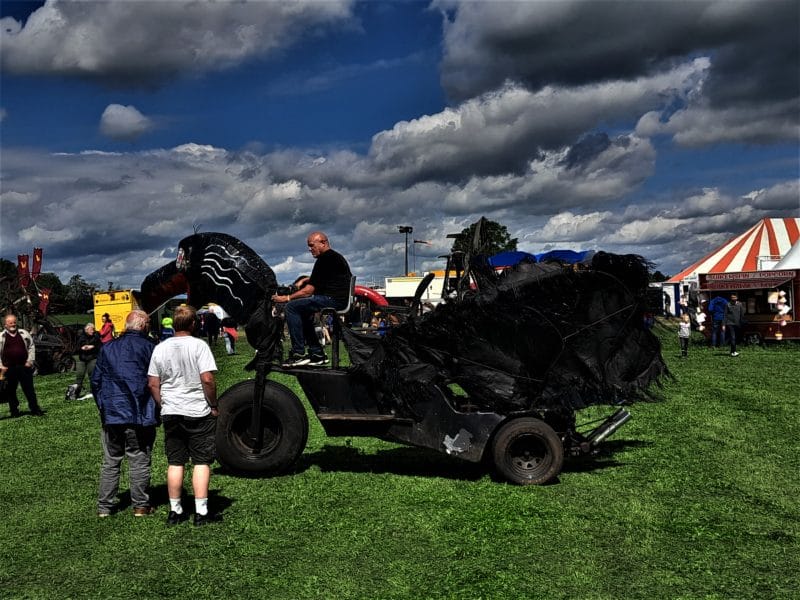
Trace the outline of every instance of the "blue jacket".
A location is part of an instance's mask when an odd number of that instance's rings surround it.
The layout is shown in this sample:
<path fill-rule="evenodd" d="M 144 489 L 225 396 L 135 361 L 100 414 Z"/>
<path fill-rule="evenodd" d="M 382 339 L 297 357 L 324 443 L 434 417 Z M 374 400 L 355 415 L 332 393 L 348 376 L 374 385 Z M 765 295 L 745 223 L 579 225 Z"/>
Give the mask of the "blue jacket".
<path fill-rule="evenodd" d="M 725 309 L 728 303 L 726 299 L 720 296 L 716 296 L 708 303 L 708 310 L 711 315 L 713 321 L 721 321 L 724 319 Z"/>
<path fill-rule="evenodd" d="M 148 368 L 154 345 L 143 332 L 125 332 L 122 336 L 103 345 L 91 378 L 91 387 L 100 413 L 101 421 L 104 425 L 115 425 L 120 424 L 144 426 L 154 426 L 159 423 L 158 412 L 148 387 Z"/>

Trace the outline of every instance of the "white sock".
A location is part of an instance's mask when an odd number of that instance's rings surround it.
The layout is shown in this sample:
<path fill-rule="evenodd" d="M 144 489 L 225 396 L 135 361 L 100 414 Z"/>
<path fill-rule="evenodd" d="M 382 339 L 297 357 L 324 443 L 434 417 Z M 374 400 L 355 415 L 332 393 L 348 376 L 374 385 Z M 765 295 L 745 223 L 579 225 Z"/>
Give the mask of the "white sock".
<path fill-rule="evenodd" d="M 170 505 L 170 510 L 178 514 L 182 514 L 183 512 L 180 498 L 176 499 L 171 498 L 169 499 Z"/>
<path fill-rule="evenodd" d="M 202 515 L 206 515 L 208 512 L 208 498 L 196 498 L 195 501 L 196 514 Z"/>

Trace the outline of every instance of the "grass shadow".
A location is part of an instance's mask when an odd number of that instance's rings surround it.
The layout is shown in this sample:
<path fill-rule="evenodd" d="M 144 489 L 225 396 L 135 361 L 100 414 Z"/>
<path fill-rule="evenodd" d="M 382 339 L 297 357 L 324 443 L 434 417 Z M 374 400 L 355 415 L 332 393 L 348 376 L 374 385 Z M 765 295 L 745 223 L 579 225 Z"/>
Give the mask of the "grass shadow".
<path fill-rule="evenodd" d="M 303 455 L 298 462 L 298 470 L 302 471 L 316 465 L 320 470 L 330 472 L 379 473 L 409 476 L 437 477 L 456 480 L 475 481 L 487 474 L 488 470 L 485 464 L 465 461 L 423 448 L 404 447 L 380 450 L 367 454 L 354 447 L 326 445 L 318 451 Z"/>
<path fill-rule="evenodd" d="M 623 450 L 631 448 L 644 448 L 652 446 L 652 442 L 648 442 L 639 440 L 626 440 L 621 440 L 604 441 L 593 454 L 569 458 L 565 459 L 564 466 L 561 472 L 570 473 L 585 473 L 589 472 L 602 471 L 606 469 L 625 466 L 626 462 L 615 460 L 614 455 Z"/>
<path fill-rule="evenodd" d="M 169 507 L 169 498 L 167 484 L 160 484 L 151 487 L 149 491 L 150 505 L 156 509 L 161 506 Z M 226 496 L 221 495 L 217 490 L 209 489 L 209 505 L 212 506 L 215 512 L 222 512 L 233 504 L 233 500 Z M 118 494 L 118 501 L 113 510 L 114 513 L 123 512 L 132 507 L 130 491 L 126 490 Z M 182 495 L 182 503 L 185 510 L 194 506 L 194 497 L 184 488 Z M 193 510 L 187 511 L 191 514 Z"/>

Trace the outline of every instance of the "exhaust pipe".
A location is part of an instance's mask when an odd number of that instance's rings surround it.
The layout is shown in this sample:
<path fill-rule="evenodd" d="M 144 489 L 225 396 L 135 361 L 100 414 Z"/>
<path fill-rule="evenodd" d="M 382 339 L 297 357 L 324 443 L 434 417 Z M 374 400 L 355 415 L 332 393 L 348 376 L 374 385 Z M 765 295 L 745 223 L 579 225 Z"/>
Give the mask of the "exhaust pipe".
<path fill-rule="evenodd" d="M 620 408 L 589 434 L 588 439 L 591 447 L 595 447 L 619 429 L 623 425 L 632 418 L 631 414 L 624 408 Z"/>

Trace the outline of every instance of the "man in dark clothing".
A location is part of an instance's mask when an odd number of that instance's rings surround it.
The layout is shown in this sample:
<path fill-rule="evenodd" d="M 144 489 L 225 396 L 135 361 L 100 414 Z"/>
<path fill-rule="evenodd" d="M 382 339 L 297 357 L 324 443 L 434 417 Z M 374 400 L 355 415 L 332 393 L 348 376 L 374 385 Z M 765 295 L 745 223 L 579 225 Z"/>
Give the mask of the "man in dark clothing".
<path fill-rule="evenodd" d="M 290 367 L 306 365 L 319 366 L 326 364 L 327 360 L 315 331 L 314 314 L 326 308 L 343 309 L 349 302 L 351 271 L 345 258 L 331 248 L 327 236 L 321 232 L 313 232 L 308 236 L 307 243 L 309 250 L 316 261 L 310 276 L 299 281 L 297 285 L 299 289 L 288 295 L 273 295 L 272 301 L 278 303 L 287 303 L 285 309 L 285 317 L 291 341 L 291 349 L 288 360 L 284 365 Z M 307 344 L 309 353 L 304 352 Z"/>
<path fill-rule="evenodd" d="M 724 327 L 730 343 L 731 356 L 738 356 L 737 345 L 737 339 L 741 339 L 741 328 L 745 320 L 745 306 L 739 302 L 737 294 L 733 293 L 730 298 L 730 302 L 726 305 L 724 315 Z"/>
<path fill-rule="evenodd" d="M 7 315 L 4 319 L 4 328 L 0 335 L 0 373 L 7 380 L 3 392 L 9 405 L 11 417 L 20 417 L 19 402 L 16 395 L 17 385 L 21 387 L 26 397 L 31 414 L 35 416 L 42 416 L 44 413 L 39 406 L 33 383 L 33 366 L 35 359 L 35 345 L 32 337 L 28 331 L 17 327 L 17 318 L 13 315 Z"/>
<path fill-rule="evenodd" d="M 209 345 L 213 347 L 216 343 L 220 332 L 221 322 L 218 316 L 210 309 L 205 315 L 205 328 Z"/>
<path fill-rule="evenodd" d="M 83 331 L 78 335 L 76 346 L 78 349 L 78 359 L 76 363 L 76 377 L 75 382 L 69 386 L 66 395 L 66 400 L 76 400 L 80 395 L 82 389 L 84 378 L 88 375 L 90 380 L 94 369 L 98 355 L 103 344 L 99 334 L 95 330 L 94 323 L 87 323 Z"/>
<path fill-rule="evenodd" d="M 152 450 L 159 420 L 155 402 L 150 393 L 147 373 L 154 345 L 147 335 L 148 315 L 140 310 L 134 310 L 127 316 L 123 335 L 103 346 L 90 379 L 93 394 L 100 413 L 104 459 L 101 469 L 97 509 L 99 518 L 110 516 L 118 491 L 122 459 L 128 457 L 131 502 L 135 517 L 151 515 L 154 511 L 150 503 L 149 492 Z"/>

